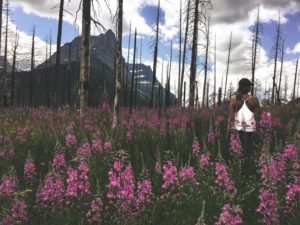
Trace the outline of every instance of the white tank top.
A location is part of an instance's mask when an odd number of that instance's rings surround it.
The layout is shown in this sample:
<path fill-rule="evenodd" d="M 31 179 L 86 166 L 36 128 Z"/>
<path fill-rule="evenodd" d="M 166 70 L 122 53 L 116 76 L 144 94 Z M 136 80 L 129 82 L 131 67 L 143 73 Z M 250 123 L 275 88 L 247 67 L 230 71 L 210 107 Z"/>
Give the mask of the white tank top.
<path fill-rule="evenodd" d="M 235 129 L 239 131 L 250 132 L 254 132 L 256 129 L 256 123 L 255 119 L 254 114 L 248 107 L 246 103 L 246 102 L 251 96 L 248 97 L 248 98 L 244 100 L 242 97 L 243 103 L 243 104 L 239 111 L 235 113 Z"/>

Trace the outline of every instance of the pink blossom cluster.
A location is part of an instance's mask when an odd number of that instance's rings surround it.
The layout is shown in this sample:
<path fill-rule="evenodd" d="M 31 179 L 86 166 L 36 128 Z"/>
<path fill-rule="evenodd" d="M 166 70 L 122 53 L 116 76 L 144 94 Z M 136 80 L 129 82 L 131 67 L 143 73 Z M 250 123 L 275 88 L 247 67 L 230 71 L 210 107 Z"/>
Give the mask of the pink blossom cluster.
<path fill-rule="evenodd" d="M 77 155 L 80 159 L 84 159 L 92 157 L 91 156 L 91 147 L 89 143 L 84 143 L 82 146 L 77 149 Z"/>
<path fill-rule="evenodd" d="M 273 123 L 271 114 L 270 112 L 263 112 L 261 115 L 260 122 L 260 126 L 264 128 L 268 131 L 270 131 L 272 128 Z"/>
<path fill-rule="evenodd" d="M 260 199 L 259 207 L 257 208 L 257 212 L 259 212 L 262 216 L 262 222 L 263 222 L 268 225 L 279 225 L 278 205 L 278 200 L 277 193 L 275 192 L 273 193 L 269 191 L 269 190 L 265 188 L 261 188 L 260 193 L 259 199 Z"/>
<path fill-rule="evenodd" d="M 228 191 L 232 191 L 234 188 L 234 184 L 232 180 L 230 178 L 227 171 L 226 166 L 222 163 L 217 162 L 215 165 L 216 173 L 216 178 L 215 183 L 220 187 L 224 188 Z"/>
<path fill-rule="evenodd" d="M 285 201 L 285 212 L 288 213 L 292 213 L 300 204 L 300 178 L 299 176 L 297 180 L 297 178 L 295 179 L 296 181 L 295 183 L 288 185 L 288 190 L 286 194 Z"/>
<path fill-rule="evenodd" d="M 285 159 L 287 163 L 290 162 L 291 166 L 294 171 L 297 171 L 299 168 L 298 155 L 296 147 L 294 144 L 287 144 L 284 150 L 283 154 Z"/>
<path fill-rule="evenodd" d="M 23 224 L 28 222 L 28 218 L 27 215 L 25 202 L 22 200 L 17 200 L 13 205 L 10 212 L 7 213 L 0 222 L 0 224 L 4 225 Z"/>
<path fill-rule="evenodd" d="M 15 177 L 10 176 L 8 177 L 4 177 L 0 182 L 0 197 L 6 197 L 4 198 L 11 197 L 12 197 L 15 191 L 16 191 L 17 181 Z"/>
<path fill-rule="evenodd" d="M 56 172 L 57 171 L 58 171 L 65 168 L 66 166 L 65 157 L 63 153 L 56 153 L 54 156 L 53 160 L 53 164 L 52 165 Z"/>
<path fill-rule="evenodd" d="M 70 196 L 77 197 L 78 185 L 78 174 L 77 170 L 69 169 L 68 168 L 67 175 L 67 185 L 66 196 Z"/>
<path fill-rule="evenodd" d="M 94 139 L 93 141 L 92 139 L 92 151 L 99 154 L 102 154 L 103 152 L 102 140 L 98 139 Z"/>
<path fill-rule="evenodd" d="M 112 151 L 112 142 L 110 139 L 108 142 L 107 140 L 104 144 L 104 149 L 109 152 Z"/>
<path fill-rule="evenodd" d="M 218 137 L 219 136 L 217 132 L 211 131 L 208 133 L 207 140 L 208 138 L 208 143 L 213 143 Z"/>
<path fill-rule="evenodd" d="M 219 220 L 213 225 L 235 225 L 242 224 L 243 222 L 241 216 L 242 212 L 243 213 L 242 209 L 238 206 L 232 207 L 230 207 L 230 204 L 224 204 L 223 209 L 222 207 L 222 212 L 220 215 Z"/>
<path fill-rule="evenodd" d="M 49 210 L 53 212 L 57 207 L 62 207 L 64 200 L 64 192 L 65 188 L 63 180 L 58 176 L 54 174 L 49 174 L 45 179 L 43 183 L 43 186 L 38 190 L 36 194 L 36 198 L 37 204 L 41 207 L 46 210 Z"/>
<path fill-rule="evenodd" d="M 192 167 L 185 167 L 181 168 L 180 172 L 180 176 L 181 180 L 183 183 L 188 181 L 194 184 L 197 182 L 196 179 L 196 175 L 194 171 L 194 168 Z"/>
<path fill-rule="evenodd" d="M 115 161 L 113 167 L 109 172 L 109 191 L 107 197 L 112 205 L 117 205 L 119 213 L 124 213 L 128 215 L 133 215 L 136 211 L 136 206 L 137 200 L 134 194 L 134 189 L 135 187 L 134 182 L 134 178 L 131 165 L 130 164 L 126 166 L 120 161 Z"/>
<path fill-rule="evenodd" d="M 195 138 L 193 143 L 192 146 L 192 151 L 194 155 L 198 155 L 200 152 L 200 145 L 199 141 Z"/>
<path fill-rule="evenodd" d="M 100 106 L 100 110 L 103 112 L 109 112 L 110 110 L 110 106 L 107 102 L 103 102 Z"/>
<path fill-rule="evenodd" d="M 207 167 L 211 165 L 210 160 L 210 154 L 208 153 L 206 154 L 201 154 L 199 161 L 200 167 L 201 169 L 205 169 Z"/>
<path fill-rule="evenodd" d="M 281 120 L 278 118 L 274 118 L 272 122 L 273 127 L 276 128 L 281 129 L 283 126 Z"/>
<path fill-rule="evenodd" d="M 70 148 L 75 147 L 77 144 L 77 140 L 75 135 L 73 134 L 68 134 L 66 137 L 66 146 Z"/>
<path fill-rule="evenodd" d="M 143 206 L 147 203 L 151 202 L 152 196 L 153 198 L 152 187 L 152 183 L 150 179 L 143 179 L 145 180 L 138 181 L 137 185 L 137 189 L 138 193 L 137 194 L 137 198 L 138 208 L 142 207 Z"/>
<path fill-rule="evenodd" d="M 100 197 L 96 197 L 92 202 L 90 208 L 87 213 L 86 216 L 88 220 L 88 221 L 92 223 L 92 222 L 99 223 L 101 219 L 101 214 L 103 206 L 103 203 Z"/>
<path fill-rule="evenodd" d="M 34 179 L 34 178 L 36 174 L 36 169 L 34 163 L 31 161 L 27 160 L 24 165 L 24 178 L 30 180 Z"/>
<path fill-rule="evenodd" d="M 178 182 L 177 169 L 176 165 L 173 165 L 173 162 L 170 160 L 168 160 L 164 166 L 163 164 L 163 169 L 164 173 L 163 176 L 163 180 L 162 189 L 174 188 L 172 187 L 177 186 Z"/>
<path fill-rule="evenodd" d="M 237 156 L 241 156 L 242 152 L 242 148 L 239 136 L 236 134 L 231 134 L 230 139 L 230 145 L 229 149 L 232 155 Z"/>

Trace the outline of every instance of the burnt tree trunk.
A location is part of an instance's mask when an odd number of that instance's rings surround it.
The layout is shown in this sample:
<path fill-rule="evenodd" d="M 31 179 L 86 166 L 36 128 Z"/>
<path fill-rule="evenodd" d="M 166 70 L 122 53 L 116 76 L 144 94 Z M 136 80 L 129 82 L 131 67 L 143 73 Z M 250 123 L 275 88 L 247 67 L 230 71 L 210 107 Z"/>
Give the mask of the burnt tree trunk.
<path fill-rule="evenodd" d="M 227 85 L 229 70 L 230 60 L 231 54 L 232 38 L 232 33 L 231 31 L 229 46 L 228 55 L 227 64 L 226 75 L 225 80 L 224 95 L 223 101 L 225 102 L 226 97 Z"/>
<path fill-rule="evenodd" d="M 135 67 L 136 51 L 136 41 L 137 35 L 137 31 L 135 28 L 134 43 L 134 50 L 133 63 L 132 70 L 131 81 L 130 102 L 130 114 L 132 114 L 133 105 L 134 97 L 134 85 L 135 81 L 134 83 L 135 77 Z"/>

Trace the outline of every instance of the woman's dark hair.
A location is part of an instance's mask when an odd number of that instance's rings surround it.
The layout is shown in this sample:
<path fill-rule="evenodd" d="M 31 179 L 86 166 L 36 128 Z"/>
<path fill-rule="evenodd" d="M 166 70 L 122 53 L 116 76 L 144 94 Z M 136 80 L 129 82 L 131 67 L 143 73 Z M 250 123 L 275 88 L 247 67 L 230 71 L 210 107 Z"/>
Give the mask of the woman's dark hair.
<path fill-rule="evenodd" d="M 250 89 L 253 84 L 250 80 L 246 78 L 242 78 L 239 82 L 239 86 L 237 91 L 236 93 L 236 97 L 239 101 L 240 99 L 241 101 L 243 93 L 244 94 L 247 94 L 250 90 Z"/>

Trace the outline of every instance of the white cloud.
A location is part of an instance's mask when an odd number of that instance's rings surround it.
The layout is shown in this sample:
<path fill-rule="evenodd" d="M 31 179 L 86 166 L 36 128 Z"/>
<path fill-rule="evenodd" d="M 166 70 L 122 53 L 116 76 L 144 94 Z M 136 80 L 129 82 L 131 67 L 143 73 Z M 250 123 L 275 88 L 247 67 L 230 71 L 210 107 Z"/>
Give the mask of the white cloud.
<path fill-rule="evenodd" d="M 300 53 L 300 42 L 298 42 L 294 47 L 293 49 L 287 49 L 287 53 L 290 54 L 296 54 Z"/>

